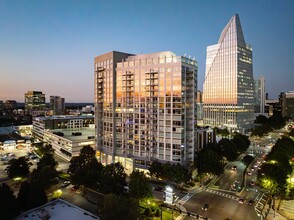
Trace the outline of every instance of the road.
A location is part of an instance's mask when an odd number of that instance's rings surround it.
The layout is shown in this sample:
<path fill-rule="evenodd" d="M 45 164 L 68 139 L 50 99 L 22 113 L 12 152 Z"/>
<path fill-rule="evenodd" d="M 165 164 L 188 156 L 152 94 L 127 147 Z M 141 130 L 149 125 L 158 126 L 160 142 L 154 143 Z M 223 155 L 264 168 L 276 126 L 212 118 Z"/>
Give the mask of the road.
<path fill-rule="evenodd" d="M 267 193 L 261 190 L 257 184 L 256 186 L 257 172 L 263 161 L 265 156 L 270 152 L 271 148 L 274 144 L 281 136 L 285 130 L 281 130 L 275 131 L 262 138 L 251 138 L 251 144 L 247 151 L 235 161 L 227 164 L 223 174 L 213 181 L 211 183 L 208 188 L 198 188 L 192 196 L 187 196 L 179 200 L 183 206 L 188 210 L 186 211 L 215 220 L 220 220 L 228 218 L 230 219 L 247 220 L 260 220 L 263 209 L 268 198 Z M 242 158 L 247 154 L 252 156 L 255 158 L 247 168 L 242 162 Z M 205 203 L 209 204 L 209 208 L 206 212 L 202 211 L 202 208 Z M 253 205 L 248 205 L 249 199 L 254 201 Z M 244 201 L 243 205 L 239 203 L 241 197 Z M 185 219 L 192 219 L 188 215 Z M 236 169 L 232 168 L 236 165 Z"/>
<path fill-rule="evenodd" d="M 188 211 L 210 219 L 217 220 L 222 220 L 226 218 L 236 219 L 241 220 L 248 220 L 250 219 L 255 220 L 259 219 L 255 212 L 254 207 L 244 204 L 239 204 L 236 197 L 225 194 L 224 195 L 220 195 L 213 193 L 208 189 L 194 194 L 184 205 L 187 210 Z M 209 207 L 207 211 L 202 211 L 203 204 L 209 204 Z"/>

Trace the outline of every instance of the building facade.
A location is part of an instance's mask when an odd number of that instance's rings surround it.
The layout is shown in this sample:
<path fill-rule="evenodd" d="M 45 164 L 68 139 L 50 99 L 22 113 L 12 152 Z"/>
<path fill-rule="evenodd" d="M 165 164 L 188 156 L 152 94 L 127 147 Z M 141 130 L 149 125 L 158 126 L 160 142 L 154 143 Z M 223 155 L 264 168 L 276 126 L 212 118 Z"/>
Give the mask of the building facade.
<path fill-rule="evenodd" d="M 32 111 L 44 111 L 46 107 L 46 102 L 45 104 L 46 99 L 45 98 L 45 94 L 44 94 L 40 91 L 27 91 L 29 92 L 25 93 L 25 109 L 26 113 L 32 115 Z"/>
<path fill-rule="evenodd" d="M 197 115 L 196 113 L 197 119 L 197 125 L 199 126 L 203 126 L 203 97 L 202 99 L 203 94 L 202 92 L 198 90 L 197 93 L 197 103 L 196 101 L 197 109 Z"/>
<path fill-rule="evenodd" d="M 260 77 L 254 81 L 255 83 L 255 113 L 265 113 L 265 80 L 263 76 Z"/>
<path fill-rule="evenodd" d="M 205 80 L 203 87 L 203 98 L 204 120 L 204 125 L 215 127 L 226 127 L 230 130 L 243 132 L 253 126 L 254 120 L 254 84 L 252 66 L 252 49 L 250 45 L 246 44 L 243 34 L 238 14 L 236 14 L 231 19 L 222 32 L 217 44 L 213 45 L 207 47 L 206 66 Z"/>
<path fill-rule="evenodd" d="M 294 119 L 294 91 L 290 91 L 288 92 L 284 92 L 280 94 L 279 99 L 280 107 L 281 105 L 282 115 L 283 117 L 288 118 Z"/>
<path fill-rule="evenodd" d="M 197 82 L 197 62 L 189 58 L 181 56 L 177 56 L 171 52 L 163 52 L 139 55 L 133 55 L 116 52 L 111 52 L 95 58 L 95 115 L 97 131 L 97 148 L 101 154 L 101 161 L 106 164 L 120 161 L 128 169 L 133 170 L 134 167 L 141 168 L 147 168 L 151 161 L 156 160 L 162 162 L 166 162 L 186 164 L 194 160 L 196 140 L 196 104 Z"/>
<path fill-rule="evenodd" d="M 52 115 L 61 115 L 65 113 L 65 99 L 60 97 L 61 96 L 50 96 L 50 110 L 52 111 Z"/>

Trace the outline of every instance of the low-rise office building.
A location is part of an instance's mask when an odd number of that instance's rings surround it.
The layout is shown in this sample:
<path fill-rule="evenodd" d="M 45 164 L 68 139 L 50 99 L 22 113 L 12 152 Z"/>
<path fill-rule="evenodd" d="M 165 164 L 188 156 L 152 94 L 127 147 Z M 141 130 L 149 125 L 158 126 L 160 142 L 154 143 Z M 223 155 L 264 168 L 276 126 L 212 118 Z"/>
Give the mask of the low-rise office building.
<path fill-rule="evenodd" d="M 89 127 L 85 128 L 81 128 L 78 130 L 67 129 L 63 129 L 45 130 L 44 133 L 44 142 L 45 142 L 51 145 L 54 150 L 55 154 L 56 154 L 64 159 L 69 161 L 73 156 L 78 156 L 82 147 L 87 146 L 91 146 L 94 150 L 95 146 L 95 131 L 94 127 Z"/>
<path fill-rule="evenodd" d="M 93 115 L 74 116 L 70 116 L 57 116 L 41 117 L 37 117 L 33 119 L 33 128 L 32 132 L 34 137 L 36 141 L 40 141 L 45 142 L 52 145 L 53 149 L 55 149 L 55 153 L 60 156 L 66 160 L 70 160 L 72 156 L 76 156 L 79 154 L 81 147 L 88 145 L 95 148 L 95 138 L 94 119 Z"/>

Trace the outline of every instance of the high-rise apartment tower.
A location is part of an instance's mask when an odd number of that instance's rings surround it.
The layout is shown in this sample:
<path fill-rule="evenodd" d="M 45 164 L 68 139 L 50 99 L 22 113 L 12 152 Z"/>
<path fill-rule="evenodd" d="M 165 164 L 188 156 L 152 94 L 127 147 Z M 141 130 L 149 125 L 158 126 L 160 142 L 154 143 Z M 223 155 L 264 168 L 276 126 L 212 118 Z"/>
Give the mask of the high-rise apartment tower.
<path fill-rule="evenodd" d="M 95 57 L 95 113 L 97 141 L 97 148 L 100 153 L 101 159 L 103 163 L 111 163 L 119 161 L 129 170 L 133 170 L 134 167 L 141 168 L 147 168 L 151 161 L 169 162 L 174 163 L 187 164 L 193 161 L 196 148 L 196 104 L 197 82 L 197 63 L 195 60 L 181 56 L 177 56 L 171 52 L 161 52 L 149 54 L 137 55 L 133 55 L 117 52 L 111 52 Z"/>
<path fill-rule="evenodd" d="M 203 89 L 204 125 L 208 125 L 214 127 L 226 127 L 230 130 L 243 132 L 252 127 L 254 119 L 254 84 L 252 66 L 252 47 L 245 43 L 239 17 L 236 13 L 231 19 L 222 32 L 217 44 L 213 45 L 207 47 L 206 68 L 205 79 Z"/>

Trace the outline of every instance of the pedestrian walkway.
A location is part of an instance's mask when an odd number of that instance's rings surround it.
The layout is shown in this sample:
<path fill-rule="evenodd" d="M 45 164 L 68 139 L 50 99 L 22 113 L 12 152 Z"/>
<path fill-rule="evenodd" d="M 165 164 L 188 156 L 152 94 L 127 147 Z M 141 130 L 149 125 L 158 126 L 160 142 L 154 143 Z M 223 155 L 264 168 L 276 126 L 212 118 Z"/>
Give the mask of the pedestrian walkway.
<path fill-rule="evenodd" d="M 286 217 L 287 219 L 294 220 L 294 200 L 282 200 L 279 208 L 278 213 L 281 214 L 281 215 Z M 276 205 L 278 209 L 279 202 L 280 201 L 276 202 Z"/>
<path fill-rule="evenodd" d="M 239 198 L 235 196 L 224 192 L 211 189 L 204 189 L 204 191 L 208 192 L 221 196 L 231 199 L 236 200 L 240 199 Z"/>

